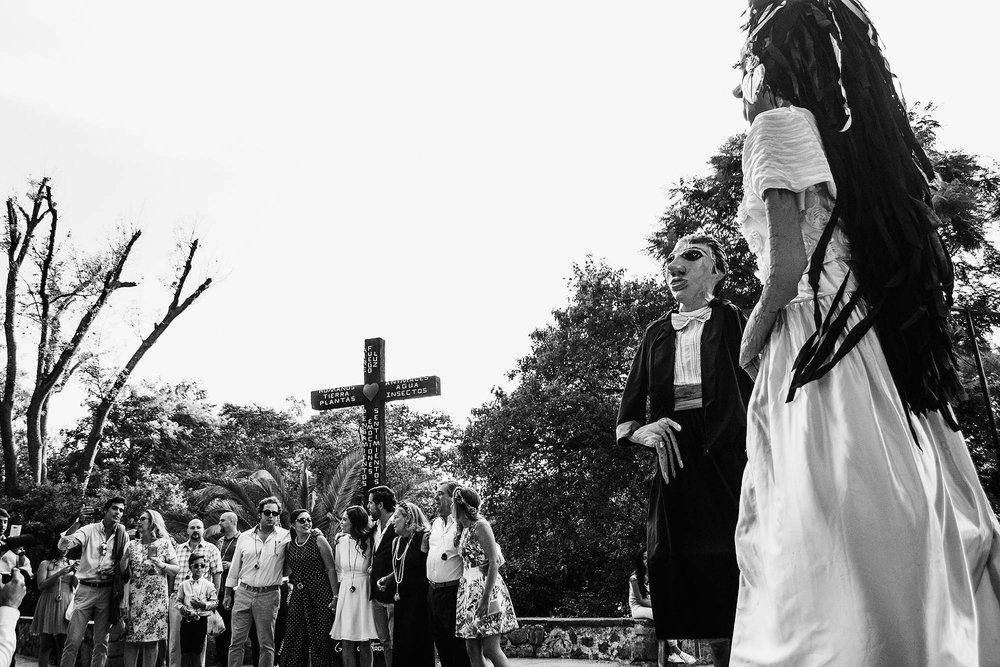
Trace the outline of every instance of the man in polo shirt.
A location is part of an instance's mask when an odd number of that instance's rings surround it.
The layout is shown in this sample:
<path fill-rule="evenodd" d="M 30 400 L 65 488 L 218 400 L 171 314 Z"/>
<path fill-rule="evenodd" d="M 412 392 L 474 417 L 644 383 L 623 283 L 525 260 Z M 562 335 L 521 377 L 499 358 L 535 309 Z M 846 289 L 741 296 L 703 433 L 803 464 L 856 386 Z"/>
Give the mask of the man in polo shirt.
<path fill-rule="evenodd" d="M 106 502 L 103 508 L 103 519 L 96 523 L 88 523 L 94 515 L 86 508 L 75 522 L 63 533 L 58 542 L 59 549 L 69 550 L 79 545 L 83 550 L 76 575 L 80 584 L 76 591 L 74 599 L 74 610 L 69 626 L 59 667 L 72 667 L 76 665 L 78 652 L 90 619 L 94 620 L 93 645 L 90 667 L 104 667 L 107 659 L 108 641 L 112 618 L 117 612 L 113 584 L 114 571 L 127 556 L 127 546 L 129 539 L 121 521 L 125 508 L 125 498 L 113 497 Z"/>
<path fill-rule="evenodd" d="M 204 556 L 207 567 L 205 578 L 211 580 L 216 589 L 217 593 L 221 593 L 223 566 L 220 551 L 216 546 L 204 540 L 204 523 L 196 518 L 189 521 L 187 528 L 188 541 L 178 545 L 176 549 L 178 563 L 180 568 L 174 580 L 168 608 L 168 621 L 169 663 L 170 667 L 181 667 L 180 632 L 182 619 L 180 611 L 176 606 L 177 594 L 182 582 L 190 578 L 189 560 L 191 555 L 198 554 Z M 204 667 L 205 650 L 202 650 L 202 667 Z"/>
<path fill-rule="evenodd" d="M 231 609 L 232 628 L 228 667 L 242 667 L 244 648 L 251 624 L 255 626 L 260 646 L 259 667 L 273 667 L 275 655 L 274 631 L 279 608 L 285 551 L 290 540 L 290 533 L 279 525 L 282 504 L 274 496 L 263 499 L 258 505 L 259 525 L 244 532 L 238 538 L 225 584 L 224 608 Z"/>
<path fill-rule="evenodd" d="M 446 481 L 438 485 L 435 495 L 435 503 L 438 516 L 432 521 L 431 529 L 425 536 L 427 556 L 426 571 L 429 584 L 427 605 L 429 610 L 433 638 L 442 667 L 470 667 L 470 662 L 463 638 L 456 637 L 456 612 L 458 585 L 462 575 L 463 563 L 455 544 L 456 522 L 452 514 L 453 494 L 458 482 Z"/>

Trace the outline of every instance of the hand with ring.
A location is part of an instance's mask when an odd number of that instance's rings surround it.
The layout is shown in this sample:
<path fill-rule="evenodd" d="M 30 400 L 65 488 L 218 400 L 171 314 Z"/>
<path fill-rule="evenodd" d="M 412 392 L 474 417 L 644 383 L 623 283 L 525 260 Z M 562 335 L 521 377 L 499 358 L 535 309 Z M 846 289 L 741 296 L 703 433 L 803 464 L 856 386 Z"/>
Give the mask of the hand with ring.
<path fill-rule="evenodd" d="M 674 432 L 682 430 L 679 424 L 667 418 L 662 418 L 657 421 L 643 426 L 635 430 L 629 439 L 634 442 L 655 450 L 659 460 L 662 475 L 665 483 L 670 484 L 670 477 L 676 477 L 679 469 L 684 467 L 676 437 Z"/>

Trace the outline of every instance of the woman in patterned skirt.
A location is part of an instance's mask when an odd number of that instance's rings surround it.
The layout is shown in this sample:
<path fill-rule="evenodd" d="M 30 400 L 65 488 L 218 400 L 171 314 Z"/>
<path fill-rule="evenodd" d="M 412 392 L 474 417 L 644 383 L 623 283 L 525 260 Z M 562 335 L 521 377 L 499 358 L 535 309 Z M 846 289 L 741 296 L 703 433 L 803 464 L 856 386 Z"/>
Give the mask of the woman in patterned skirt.
<path fill-rule="evenodd" d="M 456 616 L 456 634 L 466 640 L 466 648 L 473 667 L 486 667 L 485 657 L 496 667 L 508 667 L 509 663 L 500 645 L 500 635 L 517 628 L 518 624 L 507 587 L 499 571 L 502 560 L 491 526 L 479 513 L 481 501 L 478 493 L 471 488 L 459 486 L 455 489 L 453 509 L 458 526 L 455 540 L 463 560 L 464 570 L 459 586 Z"/>
<path fill-rule="evenodd" d="M 156 663 L 158 641 L 167 639 L 168 617 L 168 602 L 167 575 L 176 575 L 179 570 L 173 545 L 168 537 L 163 518 L 159 512 L 147 509 L 139 517 L 137 529 L 138 538 L 129 542 L 126 566 L 132 572 L 128 597 L 129 621 L 125 639 L 124 654 L 126 667 L 135 667 L 140 651 L 144 667 Z"/>
<path fill-rule="evenodd" d="M 312 520 L 308 510 L 298 509 L 291 512 L 290 517 L 293 533 L 292 539 L 287 548 L 285 558 L 285 573 L 289 578 L 290 589 L 285 633 L 281 647 L 281 664 L 285 667 L 306 667 L 311 663 L 315 667 L 327 667 L 331 664 L 332 648 L 329 632 L 333 624 L 334 593 L 337 585 L 333 552 L 327 538 L 312 533 Z"/>
<path fill-rule="evenodd" d="M 37 575 L 37 585 L 41 595 L 37 603 L 30 630 L 31 635 L 39 635 L 39 650 L 38 663 L 39 667 L 48 667 L 50 658 L 54 655 L 54 662 L 58 664 L 68 628 L 66 617 L 66 611 L 73 597 L 76 585 L 75 577 L 76 563 L 68 559 L 66 551 L 58 548 L 56 543 L 49 554 L 50 558 L 40 563 Z"/>

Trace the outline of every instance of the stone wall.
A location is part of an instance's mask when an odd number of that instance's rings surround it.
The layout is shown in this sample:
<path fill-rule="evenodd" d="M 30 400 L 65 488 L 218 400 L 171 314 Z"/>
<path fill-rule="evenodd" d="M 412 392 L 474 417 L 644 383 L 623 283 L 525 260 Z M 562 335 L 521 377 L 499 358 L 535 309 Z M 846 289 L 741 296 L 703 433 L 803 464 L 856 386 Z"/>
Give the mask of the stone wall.
<path fill-rule="evenodd" d="M 628 665 L 657 667 L 657 642 L 651 621 L 627 618 L 519 618 L 520 627 L 502 637 L 502 645 L 507 655 L 512 657 L 557 658 L 615 661 Z M 698 659 L 698 664 L 712 664 L 711 652 L 707 642 L 695 640 L 678 640 L 681 648 Z"/>

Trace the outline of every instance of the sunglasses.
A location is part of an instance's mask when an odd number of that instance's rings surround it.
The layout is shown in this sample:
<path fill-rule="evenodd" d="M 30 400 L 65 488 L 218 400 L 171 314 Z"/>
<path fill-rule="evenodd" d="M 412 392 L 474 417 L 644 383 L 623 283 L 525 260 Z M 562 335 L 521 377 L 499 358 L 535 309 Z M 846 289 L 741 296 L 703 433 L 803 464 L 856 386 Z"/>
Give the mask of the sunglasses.
<path fill-rule="evenodd" d="M 202 563 L 194 563 L 189 566 L 190 569 L 202 569 L 208 566 Z"/>
<path fill-rule="evenodd" d="M 296 522 L 301 524 L 312 523 L 312 522 L 311 518 L 307 517 L 302 517 L 298 519 L 297 518 Z"/>
<path fill-rule="evenodd" d="M 706 256 L 706 253 L 701 250 L 695 248 L 691 248 L 681 253 L 679 257 L 686 261 L 693 262 L 698 260 Z M 673 262 L 676 257 L 673 253 L 667 256 L 667 263 Z"/>
<path fill-rule="evenodd" d="M 262 516 L 275 517 L 280 516 L 280 511 L 274 511 L 265 509 L 261 513 Z"/>

